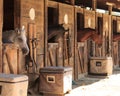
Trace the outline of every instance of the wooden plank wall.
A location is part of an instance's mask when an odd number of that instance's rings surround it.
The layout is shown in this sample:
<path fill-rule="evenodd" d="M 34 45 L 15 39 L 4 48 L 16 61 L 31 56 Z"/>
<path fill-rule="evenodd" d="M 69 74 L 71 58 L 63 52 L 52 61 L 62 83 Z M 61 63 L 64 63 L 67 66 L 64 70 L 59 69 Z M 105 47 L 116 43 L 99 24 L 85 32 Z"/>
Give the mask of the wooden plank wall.
<path fill-rule="evenodd" d="M 86 58 L 85 59 L 83 55 L 85 50 L 84 51 L 85 47 L 84 45 L 86 44 L 83 42 L 77 42 L 77 30 L 78 32 L 77 27 L 81 26 L 79 27 L 84 27 L 84 19 L 82 23 L 80 23 L 80 25 L 77 24 L 77 22 L 82 22 L 80 21 L 82 20 L 78 21 L 77 16 L 78 12 L 79 14 L 83 14 L 83 8 L 75 7 L 75 26 L 76 24 L 75 29 L 75 54 L 74 61 L 75 59 L 74 64 L 75 68 L 74 66 L 75 73 L 74 76 L 76 81 L 79 77 L 79 75 L 85 73 L 84 68 L 84 62 L 83 62 Z"/>
<path fill-rule="evenodd" d="M 66 41 L 65 36 L 65 34 L 63 38 L 59 39 L 59 41 L 57 45 L 54 43 L 48 43 L 48 55 L 46 56 L 48 56 L 47 60 L 48 58 L 47 66 L 71 66 L 74 70 L 74 7 L 71 5 L 61 3 L 57 2 L 51 1 L 48 0 L 48 6 L 46 7 L 56 8 L 58 11 L 59 16 L 54 18 L 58 18 L 58 24 L 63 24 L 63 25 L 67 31 L 68 28 L 69 30 L 69 36 L 70 40 L 69 45 L 68 49 L 69 47 L 69 52 L 71 53 L 71 57 L 68 57 L 67 55 L 67 59 L 65 55 L 69 53 L 66 52 L 68 52 L 65 47 L 66 44 L 65 43 Z M 68 20 L 68 24 L 65 24 L 64 17 L 65 19 L 65 15 L 66 16 Z M 54 50 L 55 52 L 52 51 Z"/>
<path fill-rule="evenodd" d="M 42 0 L 21 0 L 20 5 L 21 12 L 20 15 L 20 25 L 22 26 L 24 25 L 26 29 L 27 33 L 26 32 L 27 37 L 29 33 L 28 29 L 29 29 L 28 25 L 31 24 L 35 24 L 36 26 L 36 38 L 38 42 L 37 41 L 36 52 L 36 61 L 38 68 L 39 71 L 39 68 L 44 66 L 44 57 L 45 59 L 44 54 L 44 33 L 45 35 L 44 28 L 44 2 L 46 1 Z M 35 19 L 33 20 L 31 20 L 29 15 L 30 13 L 30 9 L 33 8 L 35 12 Z"/>
<path fill-rule="evenodd" d="M 68 18 L 68 24 L 66 26 L 69 30 L 70 43 L 70 47 L 71 47 L 70 51 L 72 54 L 71 58 L 69 58 L 69 63 L 66 63 L 65 60 L 63 66 L 72 66 L 73 68 L 74 64 L 74 59 L 73 61 L 74 53 L 74 7 L 70 5 L 59 3 L 59 24 L 64 24 L 65 23 L 64 20 L 65 14 Z"/>
<path fill-rule="evenodd" d="M 96 26 L 95 23 L 96 25 L 95 20 L 96 22 L 95 17 L 95 11 L 88 10 L 84 9 L 84 28 L 90 28 L 95 29 Z"/>
<path fill-rule="evenodd" d="M 120 41 L 118 41 L 118 53 L 117 51 L 118 57 L 118 65 L 120 68 L 120 58 L 119 60 L 120 56 Z M 117 21 L 117 32 L 120 33 L 120 17 L 116 17 Z"/>
<path fill-rule="evenodd" d="M 58 43 L 48 43 L 48 59 L 47 66 L 59 66 L 58 63 Z"/>
<path fill-rule="evenodd" d="M 96 12 L 96 30 L 99 32 L 97 32 L 102 38 L 103 28 L 103 17 L 102 13 L 100 13 Z M 102 56 L 102 47 L 96 44 L 95 47 L 95 56 L 97 57 Z"/>
<path fill-rule="evenodd" d="M 117 32 L 120 33 L 120 26 L 119 28 L 120 24 L 120 17 L 116 17 L 117 21 Z"/>
<path fill-rule="evenodd" d="M 108 35 L 109 31 L 108 29 L 109 27 L 108 23 L 109 25 L 109 18 L 108 20 L 109 16 L 110 15 L 104 14 L 103 15 L 103 31 L 102 35 L 103 37 L 103 41 L 102 52 L 102 56 L 107 56 L 109 52 L 108 47 L 109 49 L 109 45 L 107 44 L 109 44 L 108 39 L 109 41 L 109 36 L 108 38 L 109 34 Z"/>
<path fill-rule="evenodd" d="M 98 19 L 95 17 L 103 17 L 103 22 L 100 28 L 102 28 L 100 36 L 101 34 L 103 38 L 103 43 L 101 49 L 100 48 L 101 55 L 99 56 L 111 56 L 112 45 L 112 41 L 111 36 L 112 38 L 111 23 L 111 15 L 106 14 L 102 14 L 96 13 L 93 11 L 88 10 L 81 8 L 75 7 L 71 5 L 65 4 L 47 0 L 18 0 L 17 4 L 18 4 L 19 7 L 16 7 L 16 11 L 18 8 L 19 12 L 15 11 L 15 26 L 25 26 L 27 32 L 26 34 L 29 38 L 29 25 L 32 24 L 36 26 L 35 30 L 36 34 L 37 44 L 38 44 L 36 48 L 36 62 L 38 65 L 38 69 L 45 66 L 45 65 L 50 66 L 72 66 L 73 68 L 74 79 L 78 79 L 78 77 L 80 74 L 87 73 L 88 71 L 88 58 L 90 54 L 90 47 L 89 41 L 81 42 L 77 42 L 77 12 L 83 14 L 84 14 L 84 28 L 92 28 L 94 29 L 99 27 L 96 23 Z M 58 8 L 59 12 L 59 24 L 64 24 L 64 17 L 67 16 L 68 18 L 68 24 L 65 25 L 66 29 L 69 28 L 70 45 L 71 49 L 72 56 L 68 59 L 65 59 L 64 56 L 64 51 L 60 52 L 62 53 L 57 54 L 57 52 L 59 49 L 59 44 L 48 44 L 47 39 L 47 23 L 48 25 L 47 18 L 47 8 L 49 7 L 53 7 Z M 30 18 L 29 14 L 32 7 L 35 11 L 35 18 L 34 20 L 30 19 Z M 96 52 L 99 50 L 95 44 L 93 44 L 94 49 L 93 56 L 98 56 L 99 52 Z M 0 35 L 2 32 L 2 14 L 1 14 L 0 15 Z M 4 0 L 0 0 L 1 7 L 0 9 L 0 13 L 3 11 L 2 4 L 3 6 L 2 1 Z M 114 50 L 118 49 L 120 49 L 115 47 L 116 46 L 118 46 L 118 43 L 114 43 L 115 46 L 114 46 Z M 46 57 L 47 58 L 48 58 L 47 62 L 44 62 Z M 118 55 L 115 51 L 113 54 L 117 54 L 117 59 L 119 54 Z M 117 27 L 118 32 L 120 31 L 119 27 Z M 116 19 L 119 21 L 117 21 L 119 24 L 120 20 L 120 19 Z M 0 52 L 0 57 L 2 53 L 2 52 L 1 50 Z M 0 39 L 0 43 L 2 46 L 2 43 Z M 60 47 L 64 49 L 63 45 Z M 45 53 L 46 52 L 49 54 L 45 55 Z M 2 47 L 0 47 L 0 51 L 1 49 L 2 50 Z M 25 61 L 24 63 L 20 63 L 24 65 Z M 0 65 L 1 67 L 1 63 L 0 61 Z M 73 2 L 73 0 L 70 1 Z M 20 60 L 21 61 L 24 59 Z M 2 70 L 1 68 L 0 71 Z M 1 36 L 0 38 L 1 40 Z"/>
<path fill-rule="evenodd" d="M 2 68 L 2 72 L 8 74 L 17 74 L 25 72 L 23 70 L 23 68 L 26 66 L 21 66 L 22 62 L 21 64 L 22 58 L 21 60 L 22 56 L 21 58 L 22 54 L 21 56 L 22 52 L 19 48 L 18 45 L 14 44 L 6 43 L 7 44 L 3 44 L 2 48 L 3 46 L 2 57 L 3 57 L 2 60 L 3 67 Z"/>
<path fill-rule="evenodd" d="M 119 65 L 119 59 L 120 61 L 119 56 L 119 40 L 117 41 L 113 41 L 113 45 L 112 48 L 113 46 L 113 51 L 112 55 L 113 59 L 114 67 L 118 67 Z M 115 32 L 116 34 L 120 32 L 119 27 L 120 22 L 119 19 L 120 21 L 119 17 L 113 16 L 112 17 L 112 22 L 113 22 L 114 19 L 117 23 L 116 27 L 115 25 L 113 25 L 115 23 L 112 23 L 112 30 L 114 33 L 114 30 L 117 32 Z M 116 29 L 113 30 L 113 27 L 117 28 Z"/>

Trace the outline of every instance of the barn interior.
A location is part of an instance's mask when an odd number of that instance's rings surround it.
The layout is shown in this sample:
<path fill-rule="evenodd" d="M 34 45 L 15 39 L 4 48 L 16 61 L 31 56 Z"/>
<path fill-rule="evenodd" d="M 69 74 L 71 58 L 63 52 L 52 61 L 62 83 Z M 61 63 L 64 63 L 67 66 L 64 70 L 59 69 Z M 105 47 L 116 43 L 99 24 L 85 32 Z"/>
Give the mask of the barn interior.
<path fill-rule="evenodd" d="M 28 83 L 29 81 L 28 87 L 27 94 L 32 95 L 40 95 L 40 94 L 44 95 L 53 96 L 53 94 L 66 94 L 70 90 L 72 90 L 72 84 L 73 84 L 83 77 L 88 76 L 105 76 L 103 77 L 111 76 L 116 68 L 120 70 L 120 8 L 120 0 L 1 0 L 0 3 L 0 47 L 0 56 L 3 58 L 0 58 L 0 72 L 2 73 L 11 74 L 24 75 L 28 76 Z M 23 25 L 25 29 L 25 36 L 27 40 L 26 43 L 29 48 L 29 54 L 25 55 L 22 53 L 21 48 L 14 43 L 10 43 L 4 44 L 2 41 L 2 33 L 7 30 L 15 30 L 15 28 L 22 28 Z M 62 82 L 66 77 L 69 82 Z M 69 83 L 67 84 L 71 86 L 65 86 L 65 83 Z M 64 92 L 64 87 L 68 90 Z M 61 84 L 64 86 L 57 87 Z M 44 81 L 46 77 L 46 82 Z"/>

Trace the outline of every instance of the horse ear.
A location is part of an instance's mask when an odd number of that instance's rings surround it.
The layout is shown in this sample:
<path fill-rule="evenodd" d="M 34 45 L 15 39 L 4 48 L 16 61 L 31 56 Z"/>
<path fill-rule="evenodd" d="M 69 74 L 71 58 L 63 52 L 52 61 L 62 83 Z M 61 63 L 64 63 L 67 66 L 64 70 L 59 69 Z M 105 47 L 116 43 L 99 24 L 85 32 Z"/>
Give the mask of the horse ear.
<path fill-rule="evenodd" d="M 22 26 L 21 30 L 25 30 L 25 26 Z"/>
<path fill-rule="evenodd" d="M 22 26 L 21 31 L 21 32 L 25 32 L 25 26 Z"/>

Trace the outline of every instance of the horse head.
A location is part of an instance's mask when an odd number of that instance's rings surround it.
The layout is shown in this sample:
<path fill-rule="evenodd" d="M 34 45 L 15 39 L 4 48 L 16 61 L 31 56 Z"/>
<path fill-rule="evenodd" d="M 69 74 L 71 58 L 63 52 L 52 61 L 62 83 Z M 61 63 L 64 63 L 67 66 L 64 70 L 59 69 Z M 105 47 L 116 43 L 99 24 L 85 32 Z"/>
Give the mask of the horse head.
<path fill-rule="evenodd" d="M 29 52 L 29 48 L 27 44 L 27 38 L 25 33 L 26 33 L 24 26 L 20 29 L 16 29 L 15 31 L 16 33 L 16 37 L 14 39 L 14 43 L 17 44 L 18 44 L 22 51 L 24 55 L 27 55 Z"/>

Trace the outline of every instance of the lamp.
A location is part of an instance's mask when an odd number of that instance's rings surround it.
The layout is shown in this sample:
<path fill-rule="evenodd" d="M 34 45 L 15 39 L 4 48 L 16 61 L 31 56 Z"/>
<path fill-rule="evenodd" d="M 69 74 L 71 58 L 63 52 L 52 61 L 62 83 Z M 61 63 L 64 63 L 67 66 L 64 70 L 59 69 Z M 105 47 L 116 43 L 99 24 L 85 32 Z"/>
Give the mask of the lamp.
<path fill-rule="evenodd" d="M 108 31 L 108 22 L 106 20 L 105 25 L 105 30 Z"/>
<path fill-rule="evenodd" d="M 88 26 L 90 29 L 91 25 L 91 18 L 89 18 L 88 21 Z"/>

